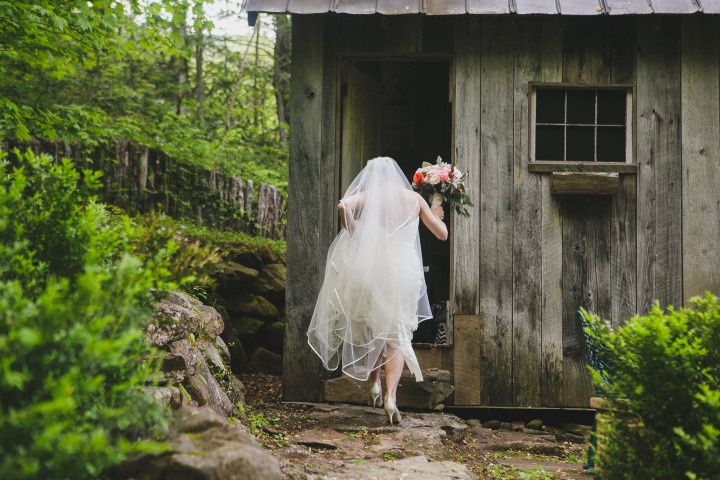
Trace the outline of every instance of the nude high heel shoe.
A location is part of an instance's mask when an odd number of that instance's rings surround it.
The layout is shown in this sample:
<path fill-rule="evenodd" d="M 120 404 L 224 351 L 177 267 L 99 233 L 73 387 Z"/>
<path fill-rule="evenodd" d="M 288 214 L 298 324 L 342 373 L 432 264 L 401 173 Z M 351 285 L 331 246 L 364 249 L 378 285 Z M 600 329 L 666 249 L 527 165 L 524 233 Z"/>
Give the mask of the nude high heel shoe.
<path fill-rule="evenodd" d="M 372 402 L 373 408 L 376 408 L 376 403 L 380 400 L 379 406 L 382 406 L 382 401 L 381 397 L 382 393 L 380 382 L 373 382 L 369 390 L 369 395 Z"/>
<path fill-rule="evenodd" d="M 395 419 L 397 424 L 401 423 L 402 417 L 399 410 L 398 410 L 394 400 L 388 398 L 385 402 L 384 408 L 388 418 L 390 425 L 393 425 L 393 419 Z"/>

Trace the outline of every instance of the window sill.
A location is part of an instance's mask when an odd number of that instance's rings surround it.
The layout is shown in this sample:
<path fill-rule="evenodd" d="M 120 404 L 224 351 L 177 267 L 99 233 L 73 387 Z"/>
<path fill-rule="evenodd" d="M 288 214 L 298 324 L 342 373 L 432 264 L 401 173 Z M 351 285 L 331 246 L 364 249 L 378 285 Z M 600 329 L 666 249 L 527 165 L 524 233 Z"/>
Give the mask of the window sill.
<path fill-rule="evenodd" d="M 634 174 L 637 170 L 637 165 L 633 163 L 609 162 L 583 162 L 561 161 L 532 161 L 528 163 L 528 169 L 530 172 L 541 173 L 566 172 L 593 173 L 617 173 Z"/>

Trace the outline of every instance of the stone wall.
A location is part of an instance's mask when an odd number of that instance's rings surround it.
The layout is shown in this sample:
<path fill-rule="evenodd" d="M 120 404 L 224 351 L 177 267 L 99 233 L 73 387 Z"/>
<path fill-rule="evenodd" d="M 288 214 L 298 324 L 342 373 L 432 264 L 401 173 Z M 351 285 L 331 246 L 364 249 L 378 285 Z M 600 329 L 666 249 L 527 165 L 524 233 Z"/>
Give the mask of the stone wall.
<path fill-rule="evenodd" d="M 215 306 L 222 315 L 226 325 L 223 337 L 230 348 L 233 372 L 259 371 L 281 375 L 281 360 L 284 330 L 286 266 L 284 257 L 269 250 L 252 251 L 242 250 L 228 255 L 217 277 L 217 297 Z"/>

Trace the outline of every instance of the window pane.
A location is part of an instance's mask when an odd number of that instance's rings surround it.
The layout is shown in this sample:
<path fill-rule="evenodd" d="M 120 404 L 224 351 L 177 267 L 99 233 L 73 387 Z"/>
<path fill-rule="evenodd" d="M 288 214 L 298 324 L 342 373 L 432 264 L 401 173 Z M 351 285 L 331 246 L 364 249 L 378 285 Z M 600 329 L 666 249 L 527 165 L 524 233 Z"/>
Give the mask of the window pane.
<path fill-rule="evenodd" d="M 626 90 L 600 90 L 598 93 L 598 124 L 609 124 L 624 125 L 626 122 Z"/>
<path fill-rule="evenodd" d="M 536 123 L 564 123 L 564 90 L 560 89 L 537 88 L 536 93 Z"/>
<path fill-rule="evenodd" d="M 594 137 L 594 127 L 567 126 L 567 160 L 572 161 L 593 161 L 594 157 L 593 151 Z"/>
<path fill-rule="evenodd" d="M 595 118 L 595 89 L 568 89 L 567 94 L 567 119 L 568 123 L 575 123 L 594 124 Z"/>
<path fill-rule="evenodd" d="M 535 160 L 563 160 L 563 137 L 564 135 L 562 126 L 551 126 L 537 125 L 536 131 Z"/>
<path fill-rule="evenodd" d="M 597 161 L 613 161 L 622 162 L 626 161 L 625 153 L 626 153 L 625 127 L 598 127 L 597 150 Z"/>

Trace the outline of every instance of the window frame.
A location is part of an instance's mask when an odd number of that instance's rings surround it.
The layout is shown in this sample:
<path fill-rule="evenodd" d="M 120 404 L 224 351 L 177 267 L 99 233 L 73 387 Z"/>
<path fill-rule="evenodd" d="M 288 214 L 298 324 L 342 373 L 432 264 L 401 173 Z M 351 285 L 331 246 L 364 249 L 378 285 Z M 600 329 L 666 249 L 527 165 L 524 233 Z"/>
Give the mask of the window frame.
<path fill-rule="evenodd" d="M 528 86 L 528 169 L 532 172 L 606 172 L 633 173 L 637 171 L 636 154 L 636 124 L 635 120 L 636 104 L 636 85 L 627 83 L 586 83 L 548 82 L 530 81 Z M 535 160 L 536 110 L 537 88 L 551 88 L 563 90 L 574 89 L 585 90 L 589 89 L 622 90 L 626 91 L 625 142 L 625 162 L 589 161 L 543 160 Z M 595 150 L 598 145 L 594 145 Z"/>

